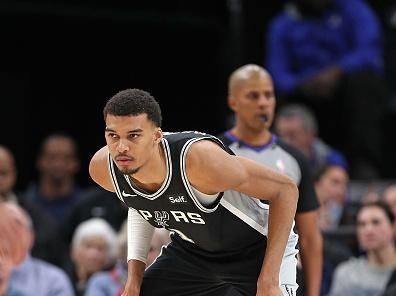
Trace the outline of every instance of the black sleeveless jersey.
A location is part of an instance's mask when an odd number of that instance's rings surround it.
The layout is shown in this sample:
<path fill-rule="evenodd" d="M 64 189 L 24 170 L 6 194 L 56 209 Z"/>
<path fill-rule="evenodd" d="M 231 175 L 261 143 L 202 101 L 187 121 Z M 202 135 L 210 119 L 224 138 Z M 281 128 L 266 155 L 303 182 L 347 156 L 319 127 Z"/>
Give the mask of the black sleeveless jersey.
<path fill-rule="evenodd" d="M 250 247 L 257 246 L 264 251 L 265 250 L 268 220 L 268 205 L 261 203 L 259 200 L 231 190 L 220 193 L 215 202 L 210 206 L 203 206 L 194 193 L 185 171 L 185 163 L 187 151 L 193 143 L 202 140 L 210 140 L 215 142 L 230 154 L 234 153 L 214 136 L 198 132 L 181 132 L 177 133 L 165 133 L 162 143 L 165 154 L 167 170 L 166 178 L 159 190 L 151 194 L 147 194 L 131 183 L 129 177 L 120 172 L 109 155 L 109 169 L 117 196 L 129 207 L 135 209 L 139 214 L 152 225 L 156 227 L 163 227 L 175 233 L 172 239 L 182 240 L 194 249 L 209 254 L 220 252 L 224 253 L 240 253 Z"/>

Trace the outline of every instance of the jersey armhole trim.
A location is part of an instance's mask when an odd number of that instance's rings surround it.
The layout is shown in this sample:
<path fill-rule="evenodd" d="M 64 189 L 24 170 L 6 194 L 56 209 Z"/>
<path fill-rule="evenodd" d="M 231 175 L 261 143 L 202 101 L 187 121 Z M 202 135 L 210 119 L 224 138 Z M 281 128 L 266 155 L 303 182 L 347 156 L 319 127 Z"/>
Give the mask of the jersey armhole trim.
<path fill-rule="evenodd" d="M 108 163 L 108 167 L 109 175 L 116 193 L 117 197 L 124 203 L 126 202 L 123 200 L 121 192 L 118 184 L 114 170 L 114 164 L 113 162 L 110 154 L 108 154 L 108 158 L 107 159 Z"/>

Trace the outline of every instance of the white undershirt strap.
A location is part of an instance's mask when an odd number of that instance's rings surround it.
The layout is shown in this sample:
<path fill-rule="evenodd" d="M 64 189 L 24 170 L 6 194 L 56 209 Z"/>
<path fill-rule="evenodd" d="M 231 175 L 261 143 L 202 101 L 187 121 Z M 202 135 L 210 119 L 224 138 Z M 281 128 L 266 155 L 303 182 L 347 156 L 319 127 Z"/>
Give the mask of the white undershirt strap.
<path fill-rule="evenodd" d="M 220 193 L 212 194 L 206 194 L 201 192 L 192 186 L 191 187 L 196 197 L 203 206 L 208 206 L 215 202 L 219 194 Z"/>

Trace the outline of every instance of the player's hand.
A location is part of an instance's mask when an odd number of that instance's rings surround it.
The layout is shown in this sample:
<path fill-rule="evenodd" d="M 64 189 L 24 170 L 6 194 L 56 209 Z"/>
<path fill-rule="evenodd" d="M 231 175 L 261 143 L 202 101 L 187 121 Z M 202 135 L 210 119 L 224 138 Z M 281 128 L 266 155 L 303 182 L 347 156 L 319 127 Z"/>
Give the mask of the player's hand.
<path fill-rule="evenodd" d="M 140 289 L 135 286 L 135 287 L 132 285 L 127 283 L 125 286 L 123 293 L 119 296 L 139 296 L 140 294 Z"/>
<path fill-rule="evenodd" d="M 279 284 L 280 283 L 272 283 L 260 281 L 257 285 L 257 291 L 256 296 L 283 296 L 282 290 L 280 289 Z"/>
<path fill-rule="evenodd" d="M 139 296 L 140 293 L 131 292 L 127 290 L 123 290 L 125 291 L 119 296 Z"/>

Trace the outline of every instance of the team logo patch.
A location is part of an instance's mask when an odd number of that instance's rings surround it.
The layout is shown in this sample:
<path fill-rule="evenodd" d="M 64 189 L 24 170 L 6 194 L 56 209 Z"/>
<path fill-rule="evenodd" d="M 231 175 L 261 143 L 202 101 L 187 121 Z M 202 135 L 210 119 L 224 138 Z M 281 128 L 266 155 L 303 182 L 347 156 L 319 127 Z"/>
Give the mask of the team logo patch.
<path fill-rule="evenodd" d="M 169 213 L 165 211 L 154 211 L 154 215 L 155 217 L 154 222 L 156 222 L 159 226 L 163 227 L 170 226 L 166 223 L 169 221 Z"/>

